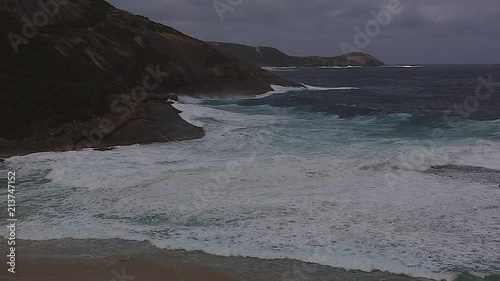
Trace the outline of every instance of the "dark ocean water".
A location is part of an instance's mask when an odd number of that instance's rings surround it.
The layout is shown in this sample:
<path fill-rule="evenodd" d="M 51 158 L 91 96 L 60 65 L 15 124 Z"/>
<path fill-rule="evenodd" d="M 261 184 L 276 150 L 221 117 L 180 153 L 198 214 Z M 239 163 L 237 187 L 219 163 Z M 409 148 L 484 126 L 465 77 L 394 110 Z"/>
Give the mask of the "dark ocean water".
<path fill-rule="evenodd" d="M 474 120 L 500 120 L 500 65 L 445 65 L 441 66 L 428 66 L 412 68 L 361 68 L 339 69 L 282 69 L 278 73 L 295 81 L 300 81 L 305 84 L 323 87 L 359 87 L 359 90 L 350 92 L 346 95 L 342 93 L 334 94 L 322 92 L 313 95 L 309 92 L 302 92 L 291 95 L 275 95 L 255 101 L 245 101 L 242 105 L 268 104 L 281 107 L 296 107 L 313 112 L 351 116 L 355 115 L 401 113 L 408 113 L 418 117 L 431 118 L 441 120 L 446 111 L 451 111 L 450 118 L 455 117 Z M 476 89 L 481 84 L 480 76 L 486 81 L 492 82 L 495 92 L 488 94 L 488 88 L 483 86 L 479 92 L 479 97 L 476 97 Z M 344 113 L 336 107 L 343 105 L 351 109 Z"/>
<path fill-rule="evenodd" d="M 190 141 L 121 147 L 105 152 L 94 151 L 50 152 L 6 159 L 3 169 L 16 170 L 19 178 L 20 229 L 19 238 L 29 240 L 82 239 L 98 248 L 100 243 L 87 239 L 123 239 L 149 242 L 160 251 L 178 249 L 224 256 L 253 257 L 261 260 L 276 259 L 274 267 L 284 269 L 268 280 L 332 280 L 324 277 L 334 274 L 338 280 L 399 280 L 397 275 L 379 272 L 400 273 L 415 277 L 452 280 L 463 271 L 481 275 L 500 274 L 500 85 L 475 94 L 481 78 L 500 82 L 500 66 L 424 66 L 420 67 L 352 68 L 274 68 L 276 73 L 310 86 L 303 89 L 285 89 L 277 87 L 275 91 L 259 98 L 220 100 L 185 100 L 175 104 L 184 119 L 203 127 L 207 134 L 204 138 Z M 238 260 L 247 264 L 244 258 L 226 259 L 219 264 Z M 340 278 L 341 269 L 351 269 L 344 279 Z M 0 235 L 7 236 L 7 229 L 0 229 Z M 463 105 L 467 100 L 468 110 L 464 112 Z"/>
<path fill-rule="evenodd" d="M 288 113 L 333 115 L 345 119 L 369 116 L 392 123 L 403 120 L 389 133 L 403 136 L 414 137 L 420 134 L 422 138 L 427 138 L 436 129 L 463 128 L 462 132 L 454 133 L 450 132 L 449 138 L 467 138 L 479 134 L 487 139 L 499 139 L 498 126 L 492 123 L 475 123 L 467 121 L 500 121 L 500 65 L 430 65 L 418 67 L 347 68 L 270 68 L 276 73 L 295 81 L 314 86 L 308 90 L 279 93 L 257 99 L 205 101 L 204 104 L 221 108 L 230 104 L 250 108 L 259 108 L 260 105 L 286 109 Z"/>

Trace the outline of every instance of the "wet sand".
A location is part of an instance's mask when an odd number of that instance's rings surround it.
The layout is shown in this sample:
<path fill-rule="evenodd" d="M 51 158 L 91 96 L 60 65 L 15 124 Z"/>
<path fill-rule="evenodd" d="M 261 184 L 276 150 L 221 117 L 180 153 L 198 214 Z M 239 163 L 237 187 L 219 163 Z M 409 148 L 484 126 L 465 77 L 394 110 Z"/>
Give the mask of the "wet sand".
<path fill-rule="evenodd" d="M 213 269 L 192 264 L 185 264 L 173 262 L 169 263 L 162 263 L 150 262 L 131 257 L 127 259 L 111 261 L 99 261 L 91 259 L 77 258 L 33 258 L 29 257 L 21 259 L 19 265 L 16 269 L 16 274 L 10 274 L 5 277 L 0 277 L 0 280 L 9 280 L 36 281 L 40 280 L 61 281 L 131 281 L 135 280 L 140 281 L 164 281 L 168 280 L 177 281 L 185 281 L 190 280 L 197 281 L 201 280 L 212 281 L 231 281 L 236 279 L 230 278 L 224 274 Z"/>
<path fill-rule="evenodd" d="M 144 281 L 216 281 L 228 281 L 232 280 L 247 281 L 300 281 L 313 280 L 346 281 L 425 281 L 429 279 L 414 278 L 380 271 L 369 272 L 352 271 L 320 265 L 285 259 L 270 260 L 244 257 L 225 257 L 212 255 L 197 251 L 166 250 L 157 248 L 146 242 L 128 241 L 115 239 L 103 240 L 87 239 L 83 240 L 64 239 L 60 240 L 36 241 L 24 241 L 18 240 L 16 251 L 16 274 L 7 273 L 7 264 L 2 262 L 0 274 L 0 280 L 19 281 Z M 6 241 L 0 238 L 0 244 L 6 245 Z"/>

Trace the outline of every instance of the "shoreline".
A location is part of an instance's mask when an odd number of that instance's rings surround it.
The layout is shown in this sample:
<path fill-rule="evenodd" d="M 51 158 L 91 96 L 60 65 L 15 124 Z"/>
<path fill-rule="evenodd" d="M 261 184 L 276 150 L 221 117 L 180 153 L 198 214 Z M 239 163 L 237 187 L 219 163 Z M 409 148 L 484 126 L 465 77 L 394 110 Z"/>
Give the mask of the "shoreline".
<path fill-rule="evenodd" d="M 174 101 L 185 98 L 192 99 L 202 99 L 187 95 L 177 95 L 167 94 L 165 95 L 150 95 L 138 108 L 133 110 L 127 120 L 120 120 L 117 116 L 109 115 L 96 117 L 96 120 L 103 118 L 111 121 L 114 129 L 108 133 L 100 129 L 97 121 L 93 120 L 87 123 L 63 124 L 59 127 L 51 130 L 69 132 L 64 135 L 50 136 L 46 134 L 30 138 L 11 140 L 3 140 L 0 136 L 0 161 L 13 157 L 46 152 L 59 152 L 78 151 L 82 149 L 92 149 L 104 151 L 112 150 L 115 146 L 125 146 L 141 144 L 166 143 L 164 142 L 193 140 L 205 137 L 205 132 L 203 128 L 194 124 L 182 116 L 184 112 L 178 109 Z M 263 93 L 258 92 L 250 96 L 245 94 L 216 97 L 223 99 L 232 98 L 251 99 L 260 98 L 283 92 L 307 90 L 309 86 L 298 83 L 299 86 L 270 85 L 270 91 Z M 92 135 L 98 129 L 103 136 L 96 140 L 96 136 Z M 83 131 L 91 132 L 90 136 L 80 133 Z M 85 142 L 84 146 L 79 144 Z"/>
<path fill-rule="evenodd" d="M 98 117 L 88 123 L 68 124 L 63 124 L 57 128 L 50 130 L 45 130 L 43 134 L 36 135 L 30 138 L 11 140 L 0 139 L 0 159 L 5 159 L 16 156 L 22 156 L 42 152 L 56 152 L 77 151 L 83 149 L 100 149 L 104 151 L 111 147 L 141 144 L 148 144 L 160 142 L 181 141 L 202 138 L 205 134 L 203 128 L 192 125 L 180 116 L 181 111 L 173 107 L 172 103 L 150 98 L 131 112 L 125 120 L 112 114 Z M 101 125 L 103 120 L 109 123 L 108 128 L 104 129 Z"/>
<path fill-rule="evenodd" d="M 179 281 L 184 280 L 229 281 L 236 281 L 223 273 L 208 267 L 192 264 L 184 264 L 173 260 L 169 262 L 163 262 L 147 261 L 141 258 L 129 257 L 125 257 L 114 260 L 94 260 L 79 258 L 55 258 L 53 257 L 49 260 L 45 258 L 30 258 L 22 260 L 22 264 L 16 273 L 5 277 L 0 277 L 0 280 L 18 280 L 35 281 L 39 280 L 62 281 L 82 281 L 86 280 L 99 281 L 107 281 L 111 280 L 128 281 L 136 280 L 145 281 L 177 280 Z"/>
<path fill-rule="evenodd" d="M 227 257 L 208 254 L 200 251 L 170 250 L 157 248 L 147 242 L 131 241 L 116 239 L 59 239 L 55 240 L 34 241 L 30 240 L 17 240 L 16 258 L 18 265 L 15 274 L 1 274 L 0 280 L 43 280 L 60 281 L 75 280 L 110 281 L 113 277 L 113 271 L 121 273 L 123 269 L 127 274 L 137 276 L 136 280 L 144 281 L 177 280 L 259 281 L 264 280 L 270 281 L 301 280 L 358 281 L 430 281 L 431 279 L 419 278 L 379 271 L 365 272 L 357 270 L 349 270 L 295 260 L 287 259 L 263 259 L 248 257 L 233 256 Z M 7 272 L 6 264 L 2 264 L 2 272 Z M 5 239 L 1 238 L 0 243 L 6 243 Z"/>

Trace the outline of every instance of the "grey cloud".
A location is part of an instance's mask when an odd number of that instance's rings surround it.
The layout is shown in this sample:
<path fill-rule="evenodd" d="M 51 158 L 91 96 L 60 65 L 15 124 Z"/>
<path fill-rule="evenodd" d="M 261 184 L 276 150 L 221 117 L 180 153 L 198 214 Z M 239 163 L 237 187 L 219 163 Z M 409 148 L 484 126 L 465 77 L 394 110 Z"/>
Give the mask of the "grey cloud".
<path fill-rule="evenodd" d="M 336 55 L 341 52 L 339 46 L 341 42 L 353 43 L 355 34 L 354 27 L 363 28 L 372 18 L 371 11 L 377 12 L 388 5 L 389 0 L 245 0 L 232 11 L 224 14 L 224 21 L 221 22 L 213 6 L 213 0 L 110 0 L 112 4 L 118 7 L 173 27 L 191 36 L 204 40 L 234 42 L 251 45 L 264 45 L 273 46 L 293 55 Z M 500 63 L 500 55 L 498 51 L 500 44 L 500 2 L 493 0 L 472 1 L 468 0 L 400 0 L 404 10 L 398 15 L 393 16 L 391 23 L 382 29 L 379 35 L 371 39 L 370 44 L 361 50 L 372 54 L 388 63 L 411 63 L 415 64 L 434 63 Z M 229 0 L 219 0 L 224 3 Z"/>

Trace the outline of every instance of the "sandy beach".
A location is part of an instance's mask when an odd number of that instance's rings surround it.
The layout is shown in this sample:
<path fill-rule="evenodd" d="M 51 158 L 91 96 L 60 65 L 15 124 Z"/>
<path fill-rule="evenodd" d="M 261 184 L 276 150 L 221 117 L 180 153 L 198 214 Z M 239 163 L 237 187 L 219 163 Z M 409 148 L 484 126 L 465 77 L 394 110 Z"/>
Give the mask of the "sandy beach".
<path fill-rule="evenodd" d="M 232 280 L 251 281 L 273 280 L 280 281 L 325 280 L 352 281 L 356 280 L 371 281 L 379 280 L 390 281 L 423 281 L 427 280 L 377 271 L 369 273 L 358 271 L 349 271 L 326 266 L 285 259 L 270 260 L 244 257 L 226 257 L 211 255 L 196 251 L 182 251 L 159 249 L 146 242 L 139 242 L 119 240 L 94 240 L 90 239 L 82 240 L 65 239 L 61 240 L 37 241 L 18 241 L 16 268 L 16 274 L 7 273 L 6 263 L 2 263 L 0 280 L 45 281 L 150 281 L 188 281 L 228 281 Z M 0 243 L 7 242 L 2 239 Z"/>
<path fill-rule="evenodd" d="M 182 264 L 174 262 L 165 264 L 150 262 L 135 258 L 111 261 L 99 261 L 91 259 L 43 258 L 33 258 L 29 257 L 22 260 L 15 277 L 11 276 L 1 277 L 0 280 L 27 280 L 76 281 L 108 281 L 112 280 L 119 281 L 126 281 L 139 280 L 143 281 L 178 280 L 196 280 L 219 281 L 226 281 L 235 280 L 218 271 L 201 266 L 186 264 Z"/>

